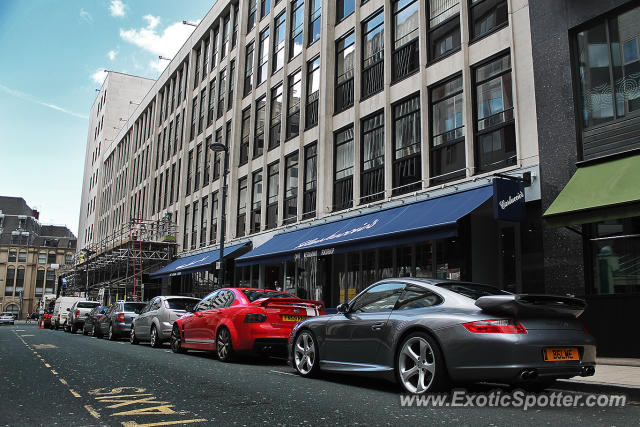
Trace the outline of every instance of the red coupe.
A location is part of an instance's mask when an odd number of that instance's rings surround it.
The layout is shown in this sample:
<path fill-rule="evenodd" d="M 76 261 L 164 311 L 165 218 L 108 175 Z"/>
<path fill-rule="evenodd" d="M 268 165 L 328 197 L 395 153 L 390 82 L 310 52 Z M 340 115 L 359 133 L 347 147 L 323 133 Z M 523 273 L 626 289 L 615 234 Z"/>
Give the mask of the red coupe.
<path fill-rule="evenodd" d="M 183 352 L 188 349 L 216 351 L 220 361 L 230 361 L 235 353 L 252 351 L 273 354 L 281 353 L 285 356 L 287 341 L 291 331 L 296 323 L 307 318 L 324 314 L 324 304 L 319 301 L 302 299 L 296 296 L 279 291 L 247 288 L 223 288 L 215 291 L 206 296 L 193 308 L 193 312 L 188 313 L 174 322 L 171 337 L 171 348 L 174 353 Z"/>

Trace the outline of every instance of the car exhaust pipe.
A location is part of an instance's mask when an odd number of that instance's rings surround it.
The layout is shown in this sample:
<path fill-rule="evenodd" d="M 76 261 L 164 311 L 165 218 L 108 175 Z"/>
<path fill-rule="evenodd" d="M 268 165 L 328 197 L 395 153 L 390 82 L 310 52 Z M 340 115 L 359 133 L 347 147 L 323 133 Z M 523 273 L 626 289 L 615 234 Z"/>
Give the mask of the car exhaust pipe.
<path fill-rule="evenodd" d="M 538 375 L 536 371 L 537 370 L 530 369 L 528 370 L 523 370 L 520 374 L 520 378 L 523 380 L 529 380 L 536 379 Z"/>
<path fill-rule="evenodd" d="M 582 367 L 581 369 L 580 376 L 584 377 L 589 376 L 593 376 L 595 373 L 595 367 L 591 366 L 586 366 L 588 367 Z"/>

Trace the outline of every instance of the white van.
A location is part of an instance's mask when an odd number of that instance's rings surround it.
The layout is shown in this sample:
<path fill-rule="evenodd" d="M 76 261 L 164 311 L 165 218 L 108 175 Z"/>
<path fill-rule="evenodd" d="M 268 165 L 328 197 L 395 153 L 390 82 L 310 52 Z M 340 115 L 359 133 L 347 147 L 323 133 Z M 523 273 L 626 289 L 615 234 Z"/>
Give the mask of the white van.
<path fill-rule="evenodd" d="M 70 314 L 70 310 L 74 303 L 78 301 L 85 300 L 85 298 L 73 296 L 65 296 L 57 298 L 56 300 L 52 320 L 52 328 L 57 329 L 61 327 L 65 328 L 67 321 L 68 315 Z"/>

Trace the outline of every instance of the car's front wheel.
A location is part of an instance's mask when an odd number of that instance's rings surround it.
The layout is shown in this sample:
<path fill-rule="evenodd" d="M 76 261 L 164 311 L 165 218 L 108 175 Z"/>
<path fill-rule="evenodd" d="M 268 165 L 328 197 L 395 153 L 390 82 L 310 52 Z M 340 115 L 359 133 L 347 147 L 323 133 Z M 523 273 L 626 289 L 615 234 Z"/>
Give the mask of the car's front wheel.
<path fill-rule="evenodd" d="M 180 332 L 178 328 L 178 325 L 174 325 L 172 331 L 170 341 L 171 350 L 175 353 L 185 353 L 186 349 L 182 347 L 181 342 L 181 337 Z"/>
<path fill-rule="evenodd" d="M 134 328 L 132 324 L 130 335 L 130 340 L 129 338 L 130 343 L 134 345 L 139 343 L 139 341 L 137 337 L 136 336 Z"/>
<path fill-rule="evenodd" d="M 297 335 L 293 349 L 294 367 L 299 374 L 306 377 L 310 377 L 316 375 L 319 369 L 318 354 L 318 347 L 317 342 L 314 336 L 310 331 L 304 330 Z"/>
<path fill-rule="evenodd" d="M 414 332 L 405 338 L 400 345 L 396 360 L 396 373 L 398 381 L 406 392 L 417 394 L 422 394 L 427 392 L 438 391 L 446 388 L 447 380 L 447 375 L 443 357 L 437 342 L 430 336 L 424 333 L 418 332 Z"/>
<path fill-rule="evenodd" d="M 231 336 L 229 331 L 226 327 L 222 327 L 217 331 L 216 344 L 216 348 L 218 359 L 223 362 L 230 362 L 233 358 L 233 350 Z"/>
<path fill-rule="evenodd" d="M 157 329 L 155 325 L 154 324 L 151 328 L 150 335 L 150 343 L 151 347 L 156 348 L 160 347 L 162 343 L 158 335 Z"/>

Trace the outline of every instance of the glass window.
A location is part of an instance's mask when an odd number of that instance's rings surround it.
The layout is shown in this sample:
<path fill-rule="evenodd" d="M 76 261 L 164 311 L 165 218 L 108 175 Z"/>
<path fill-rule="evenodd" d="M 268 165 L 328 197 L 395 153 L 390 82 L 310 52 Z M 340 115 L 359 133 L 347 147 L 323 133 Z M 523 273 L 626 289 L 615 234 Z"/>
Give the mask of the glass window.
<path fill-rule="evenodd" d="M 263 154 L 264 144 L 265 115 L 266 105 L 266 99 L 263 95 L 259 100 L 256 101 L 255 134 L 254 139 L 253 154 L 253 158 L 255 159 Z"/>
<path fill-rule="evenodd" d="M 281 120 L 283 96 L 283 86 L 279 85 L 271 91 L 270 120 L 269 150 L 279 146 L 280 142 L 281 128 Z"/>
<path fill-rule="evenodd" d="M 247 32 L 251 30 L 255 25 L 257 20 L 257 1 L 255 0 L 249 0 L 248 12 L 247 31 Z"/>
<path fill-rule="evenodd" d="M 16 262 L 17 258 L 17 251 L 15 250 L 9 250 L 8 261 L 9 262 Z"/>
<path fill-rule="evenodd" d="M 285 222 L 294 222 L 297 218 L 297 203 L 298 181 L 298 153 L 296 152 L 285 158 L 285 191 L 283 216 Z"/>
<path fill-rule="evenodd" d="M 308 62 L 307 63 L 306 111 L 305 118 L 306 129 L 309 129 L 318 124 L 318 105 L 319 97 L 320 75 L 320 56 Z"/>
<path fill-rule="evenodd" d="M 247 96 L 252 90 L 253 63 L 254 47 L 254 43 L 252 42 L 247 45 L 246 49 L 245 60 L 245 68 L 244 91 L 244 96 Z"/>
<path fill-rule="evenodd" d="M 214 296 L 211 300 L 210 308 L 213 309 L 221 308 L 225 308 L 231 306 L 231 305 L 235 299 L 235 294 L 229 290 L 223 289 Z"/>
<path fill-rule="evenodd" d="M 459 16 L 460 12 L 460 0 L 429 0 L 428 4 L 429 8 L 429 31 L 428 35 L 429 43 L 429 58 L 433 60 L 439 58 L 457 50 L 460 48 L 460 20 Z"/>
<path fill-rule="evenodd" d="M 317 168 L 317 143 L 312 143 L 305 147 L 304 181 L 303 198 L 303 218 L 310 218 L 315 216 L 316 204 Z"/>
<path fill-rule="evenodd" d="M 45 253 L 38 253 L 38 263 L 41 264 L 45 264 L 47 259 L 47 254 Z"/>
<path fill-rule="evenodd" d="M 420 96 L 416 95 L 393 106 L 393 151 L 394 155 L 393 172 L 393 182 L 394 194 L 399 194 L 414 191 L 421 187 L 421 168 L 420 157 L 421 145 Z"/>
<path fill-rule="evenodd" d="M 279 165 L 277 162 L 268 166 L 267 199 L 267 216 L 266 225 L 267 229 L 274 228 L 277 224 L 278 189 L 279 187 Z"/>
<path fill-rule="evenodd" d="M 269 28 L 267 28 L 260 33 L 259 43 L 258 62 L 258 67 L 257 86 L 266 81 L 267 76 L 269 51 Z"/>
<path fill-rule="evenodd" d="M 399 300 L 396 309 L 399 310 L 408 310 L 429 307 L 440 304 L 443 302 L 442 298 L 438 295 L 422 287 L 413 285 L 407 286 Z"/>
<path fill-rule="evenodd" d="M 281 292 L 270 291 L 266 290 L 242 290 L 242 292 L 247 298 L 251 302 L 257 301 L 258 299 L 275 298 L 297 298 L 296 296 L 289 294 Z"/>
<path fill-rule="evenodd" d="M 353 31 L 336 42 L 336 77 L 335 100 L 335 111 L 340 112 L 352 106 L 354 101 L 354 93 L 353 78 L 355 51 L 355 34 Z"/>
<path fill-rule="evenodd" d="M 506 0 L 470 0 L 471 32 L 471 39 L 477 39 L 503 26 L 508 24 L 508 9 Z"/>
<path fill-rule="evenodd" d="M 302 52 L 303 40 L 304 16 L 304 0 L 293 0 L 291 3 L 291 22 L 290 31 L 289 54 L 289 59 L 293 58 Z"/>
<path fill-rule="evenodd" d="M 261 6 L 260 11 L 260 17 L 262 18 L 268 15 L 271 9 L 271 0 L 261 0 L 260 2 Z"/>
<path fill-rule="evenodd" d="M 244 236 L 245 232 L 245 228 L 247 199 L 247 177 L 239 178 L 238 185 L 238 206 L 237 211 L 238 215 L 237 220 L 236 237 Z"/>
<path fill-rule="evenodd" d="M 18 256 L 18 262 L 26 262 L 27 260 L 27 252 L 25 251 L 19 251 Z"/>
<path fill-rule="evenodd" d="M 320 38 L 321 28 L 321 22 L 322 0 L 310 0 L 310 6 L 309 10 L 310 14 L 308 34 L 309 39 L 308 44 L 312 44 Z"/>
<path fill-rule="evenodd" d="M 289 76 L 288 81 L 288 93 L 287 104 L 288 108 L 287 117 L 287 129 L 286 138 L 289 139 L 299 135 L 300 129 L 299 123 L 300 119 L 300 104 L 302 85 L 301 79 L 302 71 L 298 70 L 297 72 Z"/>
<path fill-rule="evenodd" d="M 242 119 L 241 138 L 239 161 L 239 166 L 246 164 L 248 160 L 249 140 L 250 136 L 251 118 L 251 111 L 249 107 L 242 112 Z"/>
<path fill-rule="evenodd" d="M 361 131 L 362 129 L 362 163 L 361 186 L 361 201 L 365 203 L 383 198 L 384 194 L 384 111 L 380 111 L 374 115 L 362 120 Z"/>
<path fill-rule="evenodd" d="M 284 49 L 285 43 L 286 25 L 286 15 L 284 11 L 279 16 L 275 18 L 274 25 L 274 46 L 273 50 L 272 71 L 274 72 L 282 68 L 284 64 Z"/>
<path fill-rule="evenodd" d="M 6 279 L 5 284 L 5 296 L 11 296 L 13 295 L 13 291 L 15 280 L 15 268 L 13 267 L 7 267 Z"/>
<path fill-rule="evenodd" d="M 351 311 L 355 313 L 382 312 L 393 310 L 394 307 L 405 287 L 405 285 L 400 283 L 382 283 L 384 284 L 375 285 L 357 298 L 351 307 Z"/>
<path fill-rule="evenodd" d="M 334 179 L 333 209 L 338 210 L 345 209 L 353 205 L 353 180 L 354 158 L 354 131 L 352 126 L 335 134 L 335 155 L 334 162 L 335 166 Z"/>
<path fill-rule="evenodd" d="M 261 211 L 262 189 L 262 170 L 253 173 L 252 178 L 252 192 L 251 209 L 250 232 L 254 233 L 260 231 L 261 227 Z"/>
<path fill-rule="evenodd" d="M 56 262 L 56 254 L 54 253 L 48 253 L 47 262 L 49 264 L 55 264 Z"/>
<path fill-rule="evenodd" d="M 398 0 L 393 2 L 393 21 L 394 27 L 393 44 L 395 50 L 418 38 L 419 21 L 419 2 L 416 0 Z"/>
<path fill-rule="evenodd" d="M 384 82 L 384 10 L 381 9 L 362 23 L 362 27 L 364 43 L 363 48 L 362 71 L 362 97 L 367 97 L 382 90 Z"/>
<path fill-rule="evenodd" d="M 350 15 L 354 12 L 355 8 L 355 0 L 337 0 L 336 9 L 336 22 L 340 22 L 346 17 Z"/>

